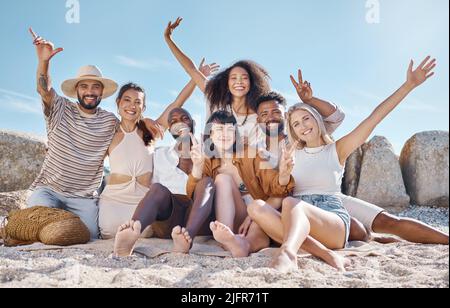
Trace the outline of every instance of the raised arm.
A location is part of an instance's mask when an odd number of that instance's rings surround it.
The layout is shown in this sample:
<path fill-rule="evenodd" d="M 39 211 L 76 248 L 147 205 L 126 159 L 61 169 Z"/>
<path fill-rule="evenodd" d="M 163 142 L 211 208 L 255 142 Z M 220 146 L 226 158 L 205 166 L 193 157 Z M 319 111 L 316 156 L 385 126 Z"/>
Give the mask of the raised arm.
<path fill-rule="evenodd" d="M 302 71 L 299 68 L 298 73 L 298 81 L 291 75 L 291 81 L 303 103 L 307 104 L 313 107 L 325 118 L 329 117 L 335 113 L 337 109 L 336 105 L 315 97 L 313 95 L 313 91 L 311 85 L 308 81 L 303 81 Z"/>
<path fill-rule="evenodd" d="M 192 79 L 184 88 L 180 93 L 174 102 L 168 106 L 158 119 L 157 121 L 166 131 L 169 125 L 168 120 L 171 111 L 177 108 L 182 108 L 185 103 L 192 95 L 196 87 L 196 84 Z M 204 76 L 208 78 L 210 76 L 215 73 L 219 70 L 220 66 L 216 64 L 205 64 L 205 58 L 203 58 L 201 63 L 199 67 L 199 71 L 203 73 Z"/>
<path fill-rule="evenodd" d="M 207 77 L 197 68 L 195 64 L 177 45 L 172 38 L 173 31 L 181 24 L 182 18 L 177 18 L 176 23 L 169 22 L 164 34 L 165 40 L 173 54 L 185 70 L 191 77 L 195 83 L 204 94 L 206 90 Z"/>
<path fill-rule="evenodd" d="M 419 66 L 416 70 L 413 70 L 414 63 L 412 60 L 409 66 L 407 76 L 407 81 L 392 95 L 377 107 L 371 115 L 365 120 L 354 130 L 348 135 L 337 141 L 336 145 L 339 158 L 342 165 L 346 162 L 347 158 L 360 146 L 365 143 L 374 130 L 377 125 L 403 101 L 405 97 L 417 87 L 424 83 L 428 79 L 434 75 L 433 69 L 436 67 L 436 60 L 434 59 L 430 61 L 431 57 L 428 56 Z"/>
<path fill-rule="evenodd" d="M 49 108 L 51 107 L 52 99 L 55 94 L 53 87 L 52 89 L 51 79 L 49 73 L 50 60 L 57 54 L 63 50 L 63 48 L 54 48 L 54 45 L 50 42 L 35 34 L 31 27 L 29 31 L 33 38 L 33 43 L 36 47 L 37 55 L 38 59 L 37 80 L 37 91 L 40 95 L 46 107 Z"/>

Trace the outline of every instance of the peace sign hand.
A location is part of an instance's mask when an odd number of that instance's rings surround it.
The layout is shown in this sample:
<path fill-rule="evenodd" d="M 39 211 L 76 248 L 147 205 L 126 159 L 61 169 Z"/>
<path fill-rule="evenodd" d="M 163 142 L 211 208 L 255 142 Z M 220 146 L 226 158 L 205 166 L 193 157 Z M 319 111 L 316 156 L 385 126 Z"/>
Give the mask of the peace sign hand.
<path fill-rule="evenodd" d="M 199 169 L 203 168 L 204 159 L 205 157 L 203 149 L 203 144 L 198 142 L 195 137 L 191 132 L 190 134 L 192 142 L 191 154 L 191 158 L 193 162 L 194 167 L 198 167 Z"/>
<path fill-rule="evenodd" d="M 295 165 L 294 158 L 294 154 L 298 146 L 298 142 L 297 140 L 294 144 L 288 147 L 284 144 L 282 145 L 281 158 L 279 169 L 280 177 L 280 184 L 283 185 L 287 185 L 289 182 L 290 177 L 292 172 Z"/>
<path fill-rule="evenodd" d="M 303 78 L 301 69 L 299 69 L 298 72 L 298 81 L 295 79 L 293 75 L 290 76 L 292 84 L 293 84 L 300 98 L 304 103 L 308 103 L 313 97 L 313 91 L 311 87 L 311 84 L 307 81 L 303 81 Z"/>
<path fill-rule="evenodd" d="M 33 43 L 36 47 L 36 49 L 39 61 L 43 62 L 47 62 L 51 60 L 55 55 L 63 51 L 63 48 L 56 48 L 55 50 L 54 44 L 49 41 L 48 41 L 37 35 L 35 33 L 32 29 L 33 28 L 29 28 L 29 31 L 33 38 Z"/>

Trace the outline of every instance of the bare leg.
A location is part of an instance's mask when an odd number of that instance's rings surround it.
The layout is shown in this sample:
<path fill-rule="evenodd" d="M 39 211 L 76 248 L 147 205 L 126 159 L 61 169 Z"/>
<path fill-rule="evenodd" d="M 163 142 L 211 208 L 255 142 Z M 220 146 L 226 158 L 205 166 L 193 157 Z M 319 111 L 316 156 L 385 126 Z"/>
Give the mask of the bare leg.
<path fill-rule="evenodd" d="M 410 242 L 424 244 L 436 244 L 449 245 L 449 235 L 434 228 L 426 224 L 410 218 L 400 218 L 386 212 L 382 212 L 374 221 L 372 229 L 377 233 L 392 234 Z"/>
<path fill-rule="evenodd" d="M 284 236 L 283 225 L 281 218 L 281 214 L 270 205 L 264 202 L 259 200 L 250 205 L 248 208 L 249 213 L 252 219 L 275 241 L 281 244 L 283 241 Z M 339 270 L 345 271 L 345 266 L 349 265 L 349 261 L 335 252 L 327 248 L 321 243 L 310 236 L 308 236 L 301 247 L 302 249 L 316 257 L 318 257 L 331 266 Z"/>
<path fill-rule="evenodd" d="M 119 257 L 128 256 L 133 253 L 134 247 L 142 232 L 144 230 L 159 218 L 159 219 L 164 220 L 169 218 L 172 211 L 172 203 L 170 191 L 165 187 L 159 184 L 153 184 L 149 191 L 137 208 L 133 216 L 132 221 L 121 226 L 116 234 L 114 248 L 114 254 Z"/>
<path fill-rule="evenodd" d="M 207 219 L 211 216 L 213 206 L 215 191 L 215 187 L 212 178 L 204 178 L 197 184 L 194 196 L 194 203 L 187 222 L 186 229 L 179 226 L 175 227 L 172 232 L 172 238 L 174 242 L 174 246 L 173 251 L 179 253 L 188 253 L 192 246 L 193 240 L 197 235 L 201 227 L 205 224 Z"/>
<path fill-rule="evenodd" d="M 194 195 L 194 201 L 193 206 L 188 218 L 186 228 L 190 235 L 193 239 L 197 236 L 201 228 L 207 221 L 213 211 L 214 201 L 216 190 L 213 180 L 210 178 L 205 178 L 197 184 L 196 189 Z"/>
<path fill-rule="evenodd" d="M 283 202 L 283 206 L 281 215 L 281 219 L 283 227 L 283 244 L 280 249 L 277 256 L 273 259 L 271 267 L 281 272 L 288 272 L 291 270 L 295 270 L 298 268 L 297 261 L 297 253 L 310 233 L 311 226 L 308 218 L 302 208 L 302 206 L 292 202 Z"/>
<path fill-rule="evenodd" d="M 140 221 L 142 226 L 142 230 L 144 230 L 156 221 L 164 221 L 170 218 L 173 210 L 172 203 L 172 194 L 167 188 L 160 184 L 153 184 L 150 189 L 146 196 L 141 201 L 136 209 L 134 214 L 132 220 L 136 221 Z"/>
<path fill-rule="evenodd" d="M 217 221 L 229 227 L 232 231 L 236 233 L 238 228 L 243 222 L 247 216 L 247 208 L 245 204 L 234 180 L 231 176 L 222 174 L 221 174 L 216 177 L 215 183 L 216 187 L 216 194 L 215 205 Z"/>
<path fill-rule="evenodd" d="M 374 241 L 383 244 L 388 244 L 401 242 L 403 241 L 399 239 L 391 236 L 384 236 L 373 234 L 368 230 L 365 227 L 361 222 L 356 219 L 352 217 L 350 231 L 349 241 L 361 241 L 365 242 Z"/>
<path fill-rule="evenodd" d="M 222 174 L 217 176 L 215 181 L 216 189 L 216 222 L 211 223 L 210 227 L 213 233 L 214 238 L 226 249 L 232 253 L 233 257 L 239 258 L 248 256 L 250 252 L 259 248 L 264 241 L 262 231 L 256 226 L 251 226 L 247 238 L 241 235 L 236 234 L 240 226 L 248 215 L 246 206 L 234 180 L 231 176 Z"/>
<path fill-rule="evenodd" d="M 292 198 L 288 198 L 283 201 L 283 213 L 280 220 L 280 214 L 268 205 L 261 207 L 262 204 L 255 203 L 249 208 L 250 214 L 255 221 L 261 224 L 266 233 L 277 241 L 283 236 L 282 242 L 284 243 L 272 265 L 279 270 L 283 272 L 288 271 L 297 267 L 297 253 L 300 247 L 318 257 L 339 270 L 345 270 L 345 266 L 348 265 L 345 259 L 332 252 L 314 239 L 316 236 L 333 249 L 342 248 L 343 244 L 338 244 L 345 236 L 345 227 L 342 221 L 336 215 L 321 210 L 313 206 Z M 307 236 L 311 233 L 312 237 Z"/>
<path fill-rule="evenodd" d="M 351 220 L 350 230 L 349 241 L 360 241 L 367 242 L 370 240 L 371 236 L 370 232 L 365 228 L 363 224 L 356 219 L 352 217 Z"/>
<path fill-rule="evenodd" d="M 254 222 L 253 222 L 250 227 L 246 236 L 245 237 L 249 244 L 249 252 L 251 253 L 255 253 L 261 250 L 270 246 L 270 239 L 269 237 L 263 230 L 259 225 Z"/>

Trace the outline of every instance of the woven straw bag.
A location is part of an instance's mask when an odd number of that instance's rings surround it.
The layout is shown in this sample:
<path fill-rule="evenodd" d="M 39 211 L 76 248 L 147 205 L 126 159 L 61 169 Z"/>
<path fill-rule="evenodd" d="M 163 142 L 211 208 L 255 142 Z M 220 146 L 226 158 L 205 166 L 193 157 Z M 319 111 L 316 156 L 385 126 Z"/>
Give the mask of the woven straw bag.
<path fill-rule="evenodd" d="M 66 246 L 88 243 L 90 239 L 90 233 L 88 229 L 78 216 L 63 210 L 43 207 L 35 207 L 23 210 L 11 211 L 7 219 L 6 225 L 1 228 L 0 234 L 4 241 L 5 246 L 16 246 L 29 244 L 37 242 L 41 242 L 47 245 Z"/>

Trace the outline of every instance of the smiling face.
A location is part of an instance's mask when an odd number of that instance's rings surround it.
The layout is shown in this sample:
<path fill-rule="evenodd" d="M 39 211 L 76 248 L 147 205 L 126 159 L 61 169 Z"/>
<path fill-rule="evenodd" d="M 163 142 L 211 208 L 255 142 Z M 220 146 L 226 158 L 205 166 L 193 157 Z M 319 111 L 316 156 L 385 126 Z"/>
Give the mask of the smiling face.
<path fill-rule="evenodd" d="M 245 97 L 250 91 L 251 86 L 250 81 L 250 76 L 248 72 L 244 69 L 240 67 L 236 67 L 231 70 L 229 75 L 228 84 L 229 90 L 233 97 L 240 98 Z"/>
<path fill-rule="evenodd" d="M 212 142 L 219 153 L 229 152 L 232 151 L 236 141 L 236 127 L 232 124 L 219 124 L 213 123 L 211 129 L 211 133 L 210 137 Z"/>
<path fill-rule="evenodd" d="M 321 139 L 321 134 L 318 123 L 312 115 L 308 111 L 304 110 L 298 110 L 293 112 L 290 118 L 290 122 L 289 124 L 292 131 L 299 140 L 304 142 L 308 145 L 309 144 L 313 144 L 320 143 Z"/>
<path fill-rule="evenodd" d="M 258 107 L 257 113 L 258 115 L 258 122 L 261 127 L 266 134 L 270 136 L 278 136 L 284 132 L 284 107 L 274 100 L 270 100 L 272 101 L 262 102 Z"/>
<path fill-rule="evenodd" d="M 95 110 L 101 102 L 104 88 L 103 84 L 98 81 L 92 80 L 83 80 L 78 83 L 76 88 L 77 92 L 78 100 L 80 104 L 84 109 L 89 110 Z"/>
<path fill-rule="evenodd" d="M 126 120 L 132 122 L 138 122 L 141 118 L 142 114 L 145 110 L 145 94 L 139 91 L 131 89 L 125 92 L 120 99 L 117 100 L 119 111 L 119 115 L 121 116 L 122 120 Z"/>
<path fill-rule="evenodd" d="M 169 130 L 172 136 L 176 139 L 179 137 L 187 136 L 193 132 L 194 123 L 190 116 L 185 110 L 181 109 L 174 109 L 169 115 L 168 121 L 169 125 Z"/>

